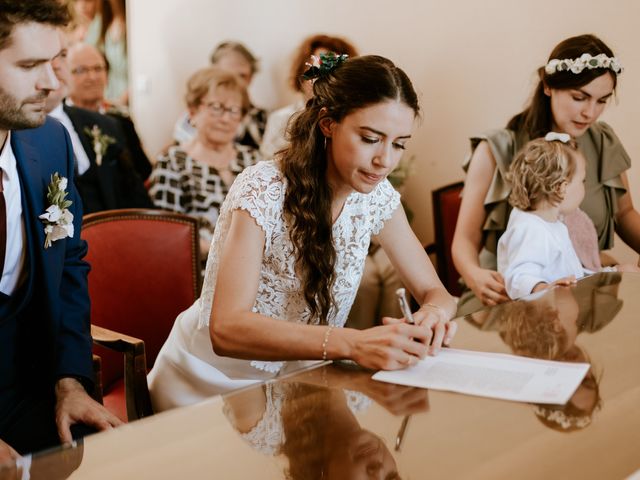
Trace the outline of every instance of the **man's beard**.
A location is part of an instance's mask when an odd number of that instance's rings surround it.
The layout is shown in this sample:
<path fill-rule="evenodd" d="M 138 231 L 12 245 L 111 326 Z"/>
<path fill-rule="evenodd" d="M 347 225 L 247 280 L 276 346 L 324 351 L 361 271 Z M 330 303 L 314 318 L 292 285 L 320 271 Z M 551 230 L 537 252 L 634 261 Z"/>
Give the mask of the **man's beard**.
<path fill-rule="evenodd" d="M 29 112 L 25 109 L 30 103 L 37 102 L 46 99 L 48 93 L 42 93 L 36 96 L 30 97 L 19 103 L 17 99 L 4 89 L 0 88 L 0 130 L 16 130 L 33 128 L 41 126 L 46 121 L 46 112 L 43 107 L 42 111 L 38 112 Z"/>

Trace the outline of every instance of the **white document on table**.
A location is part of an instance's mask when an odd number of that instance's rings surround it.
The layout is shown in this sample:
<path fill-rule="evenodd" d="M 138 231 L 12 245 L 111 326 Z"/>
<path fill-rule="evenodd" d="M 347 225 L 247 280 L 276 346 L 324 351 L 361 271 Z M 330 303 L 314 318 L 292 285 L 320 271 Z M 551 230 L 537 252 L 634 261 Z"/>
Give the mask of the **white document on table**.
<path fill-rule="evenodd" d="M 584 363 L 573 363 L 542 360 L 512 355 L 444 348 L 435 356 L 428 356 L 413 366 L 400 371 L 380 371 L 373 375 L 374 380 L 404 385 L 509 400 L 534 403 L 565 404 L 571 397 L 584 378 L 591 365 Z"/>

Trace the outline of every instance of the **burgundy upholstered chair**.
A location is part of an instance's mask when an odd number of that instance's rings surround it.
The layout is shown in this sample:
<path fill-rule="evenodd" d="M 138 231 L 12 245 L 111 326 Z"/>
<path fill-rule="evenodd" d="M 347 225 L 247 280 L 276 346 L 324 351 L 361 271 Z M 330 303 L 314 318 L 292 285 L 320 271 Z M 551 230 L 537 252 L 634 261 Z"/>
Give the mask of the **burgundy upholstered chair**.
<path fill-rule="evenodd" d="M 459 296 L 462 290 L 459 281 L 460 275 L 455 268 L 452 257 L 451 248 L 461 202 L 461 194 L 464 182 L 457 182 L 432 191 L 432 206 L 433 210 L 435 242 L 424 247 L 429 255 L 434 254 L 436 258 L 436 270 L 446 289 L 454 296 Z"/>
<path fill-rule="evenodd" d="M 132 420 L 152 414 L 146 379 L 147 368 L 151 368 L 178 314 L 188 308 L 198 296 L 201 287 L 198 225 L 196 219 L 182 214 L 152 210 L 126 209 L 101 212 L 88 215 L 83 219 L 82 237 L 89 243 L 86 259 L 92 266 L 88 277 L 91 302 L 92 334 L 95 346 L 94 353 L 101 357 L 101 373 L 102 395 L 105 406 L 123 420 Z"/>

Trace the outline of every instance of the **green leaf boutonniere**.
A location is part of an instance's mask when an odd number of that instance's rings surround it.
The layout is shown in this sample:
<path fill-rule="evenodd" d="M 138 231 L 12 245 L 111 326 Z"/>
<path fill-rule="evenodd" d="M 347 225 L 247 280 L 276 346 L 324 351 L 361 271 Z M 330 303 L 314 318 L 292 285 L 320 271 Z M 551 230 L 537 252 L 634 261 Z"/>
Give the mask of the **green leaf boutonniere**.
<path fill-rule="evenodd" d="M 49 248 L 53 242 L 68 237 L 73 237 L 74 234 L 73 215 L 67 208 L 73 203 L 65 197 L 69 194 L 66 190 L 68 182 L 65 177 L 61 177 L 58 173 L 54 173 L 51 177 L 51 181 L 47 190 L 47 199 L 50 205 L 43 214 L 39 216 L 45 225 L 44 230 L 46 235 L 44 248 Z"/>
<path fill-rule="evenodd" d="M 99 167 L 101 165 L 102 159 L 107 150 L 109 145 L 115 143 L 116 141 L 114 138 L 106 134 L 103 134 L 98 125 L 94 125 L 91 129 L 85 126 L 84 133 L 90 137 L 92 141 L 93 147 L 96 157 L 96 163 Z"/>

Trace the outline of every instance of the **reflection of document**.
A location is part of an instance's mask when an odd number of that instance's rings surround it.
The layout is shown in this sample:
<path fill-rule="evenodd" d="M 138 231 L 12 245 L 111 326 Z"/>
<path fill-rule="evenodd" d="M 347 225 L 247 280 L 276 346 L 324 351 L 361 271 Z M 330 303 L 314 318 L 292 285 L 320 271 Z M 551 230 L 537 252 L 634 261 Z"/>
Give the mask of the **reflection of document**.
<path fill-rule="evenodd" d="M 511 355 L 469 351 L 445 348 L 435 357 L 427 357 L 414 366 L 401 371 L 381 371 L 372 376 L 374 380 L 424 388 L 436 389 L 509 400 L 537 403 L 564 404 L 570 399 L 589 369 L 589 363 L 568 363 L 534 359 Z"/>

